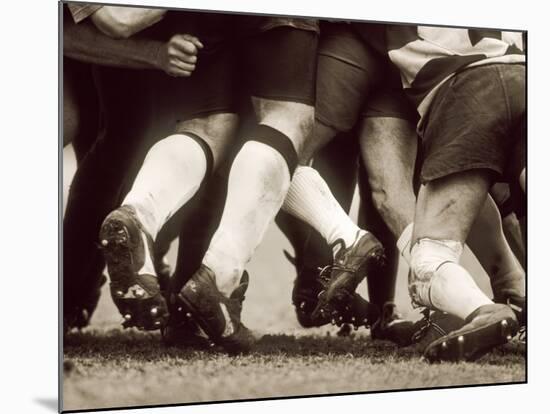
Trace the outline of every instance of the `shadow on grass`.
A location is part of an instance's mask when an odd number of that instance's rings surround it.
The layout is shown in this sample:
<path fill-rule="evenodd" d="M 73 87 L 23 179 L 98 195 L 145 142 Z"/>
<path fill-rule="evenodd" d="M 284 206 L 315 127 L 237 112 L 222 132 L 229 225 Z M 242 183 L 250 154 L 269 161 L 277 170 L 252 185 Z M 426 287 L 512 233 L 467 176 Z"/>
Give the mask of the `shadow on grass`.
<path fill-rule="evenodd" d="M 111 359 L 128 359 L 155 361 L 171 358 L 191 359 L 196 358 L 198 354 L 206 355 L 219 355 L 220 348 L 211 348 L 203 344 L 191 343 L 174 346 L 164 346 L 159 333 L 147 333 L 131 330 L 126 331 L 112 330 L 105 332 L 82 332 L 71 334 L 65 339 L 64 352 L 66 358 L 88 358 L 101 357 Z M 371 363 L 386 363 L 390 357 L 393 361 L 418 359 L 422 353 L 413 347 L 399 348 L 390 342 L 382 341 L 374 341 L 364 335 L 352 335 L 345 337 L 326 335 L 299 336 L 278 334 L 276 335 L 265 335 L 258 340 L 250 356 L 274 356 L 295 357 L 329 355 L 334 356 L 348 356 L 369 358 Z M 510 343 L 493 351 L 482 359 L 484 363 L 502 365 L 524 362 L 525 345 L 517 343 Z"/>

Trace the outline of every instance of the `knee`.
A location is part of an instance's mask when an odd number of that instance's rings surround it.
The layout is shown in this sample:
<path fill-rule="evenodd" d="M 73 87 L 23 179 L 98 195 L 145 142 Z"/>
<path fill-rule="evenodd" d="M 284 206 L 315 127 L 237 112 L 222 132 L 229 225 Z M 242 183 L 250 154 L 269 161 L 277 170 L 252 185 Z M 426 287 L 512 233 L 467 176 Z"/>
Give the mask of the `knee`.
<path fill-rule="evenodd" d="M 239 120 L 237 114 L 222 113 L 218 114 L 213 114 L 179 122 L 176 128 L 176 134 L 181 134 L 190 133 L 198 137 L 204 141 L 210 150 L 212 154 L 214 166 L 217 166 L 223 159 L 228 151 L 230 146 L 234 141 Z"/>
<path fill-rule="evenodd" d="M 430 306 L 430 288 L 432 280 L 438 269 L 446 263 L 458 263 L 463 250 L 462 242 L 450 240 L 437 240 L 425 238 L 417 241 L 411 250 L 411 269 L 408 286 L 410 295 L 413 303 L 423 306 Z"/>
<path fill-rule="evenodd" d="M 283 174 L 278 174 L 277 171 L 290 171 L 285 160 L 277 149 L 264 142 L 259 142 L 255 140 L 250 140 L 245 143 L 235 160 L 243 165 L 246 164 L 250 171 L 254 171 L 254 173 L 262 184 L 269 187 L 277 188 L 284 187 L 285 191 L 288 189 L 290 178 L 293 173 Z"/>
<path fill-rule="evenodd" d="M 267 125 L 279 131 L 287 136 L 294 143 L 297 150 L 300 151 L 306 138 L 312 133 L 314 122 L 314 110 L 313 106 L 295 102 L 279 101 L 256 98 L 253 101 L 256 114 L 259 123 Z"/>
<path fill-rule="evenodd" d="M 296 120 L 297 126 L 303 136 L 307 136 L 311 134 L 314 124 L 315 120 L 314 113 L 314 108 L 310 106 L 305 105 L 301 105 L 299 111 L 296 112 Z"/>
<path fill-rule="evenodd" d="M 293 103 L 287 103 L 283 111 L 277 113 L 278 122 L 282 125 L 283 130 L 281 132 L 289 131 L 288 135 L 290 139 L 304 140 L 312 133 L 315 119 L 314 118 L 314 108 L 308 105 Z"/>
<path fill-rule="evenodd" d="M 190 132 L 199 136 L 207 142 L 230 139 L 234 134 L 238 124 L 238 118 L 237 114 L 221 113 L 219 114 L 213 114 L 206 116 L 180 122 L 177 126 L 176 132 Z"/>

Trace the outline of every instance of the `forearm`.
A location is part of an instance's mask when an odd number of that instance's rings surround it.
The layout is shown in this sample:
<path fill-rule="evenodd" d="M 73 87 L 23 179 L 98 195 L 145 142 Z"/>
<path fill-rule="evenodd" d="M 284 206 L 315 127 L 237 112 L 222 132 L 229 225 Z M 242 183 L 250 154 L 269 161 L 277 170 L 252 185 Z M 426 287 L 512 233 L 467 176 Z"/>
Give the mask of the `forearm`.
<path fill-rule="evenodd" d="M 63 37 L 63 51 L 64 55 L 80 61 L 107 66 L 121 67 L 135 69 L 154 69 L 159 68 L 158 61 L 158 52 L 162 42 L 142 38 L 114 39 L 102 33 L 89 21 L 85 21 L 79 24 L 75 24 L 71 22 L 65 22 Z"/>

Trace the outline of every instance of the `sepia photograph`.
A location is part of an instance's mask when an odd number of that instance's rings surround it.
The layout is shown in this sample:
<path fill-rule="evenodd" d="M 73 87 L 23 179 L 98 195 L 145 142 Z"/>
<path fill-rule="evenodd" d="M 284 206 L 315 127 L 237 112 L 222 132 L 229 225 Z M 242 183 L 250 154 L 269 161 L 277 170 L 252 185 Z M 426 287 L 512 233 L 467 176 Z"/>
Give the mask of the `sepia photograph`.
<path fill-rule="evenodd" d="M 59 3 L 59 153 L 60 239 L 60 410 L 65 412 L 146 407 L 527 383 L 527 91 L 527 30 L 497 27 L 489 18 L 484 27 L 359 20 L 326 17 L 265 14 L 179 8 L 63 1 Z"/>

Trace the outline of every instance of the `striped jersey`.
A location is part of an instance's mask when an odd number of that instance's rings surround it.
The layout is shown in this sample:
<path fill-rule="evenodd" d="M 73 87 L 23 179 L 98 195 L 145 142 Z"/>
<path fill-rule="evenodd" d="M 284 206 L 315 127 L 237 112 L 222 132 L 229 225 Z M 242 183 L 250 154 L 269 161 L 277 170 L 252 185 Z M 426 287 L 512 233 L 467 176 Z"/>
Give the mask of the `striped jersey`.
<path fill-rule="evenodd" d="M 100 4 L 92 4 L 72 3 L 68 3 L 67 6 L 73 18 L 75 23 L 78 23 L 87 18 L 104 6 Z"/>
<path fill-rule="evenodd" d="M 422 118 L 425 114 L 439 87 L 448 79 L 463 69 L 479 65 L 494 63 L 512 63 L 525 62 L 524 42 L 521 32 L 510 32 L 495 30 L 451 28 L 424 26 L 389 25 L 368 25 L 372 27 L 358 30 L 364 39 L 381 52 L 386 53 L 400 71 L 403 88 L 416 107 Z"/>

